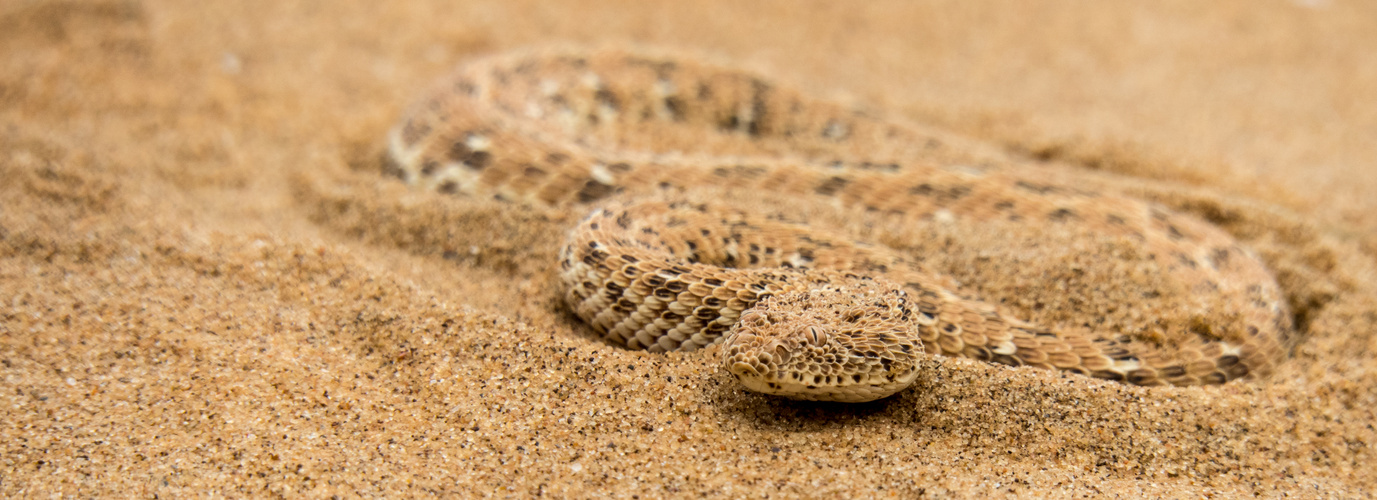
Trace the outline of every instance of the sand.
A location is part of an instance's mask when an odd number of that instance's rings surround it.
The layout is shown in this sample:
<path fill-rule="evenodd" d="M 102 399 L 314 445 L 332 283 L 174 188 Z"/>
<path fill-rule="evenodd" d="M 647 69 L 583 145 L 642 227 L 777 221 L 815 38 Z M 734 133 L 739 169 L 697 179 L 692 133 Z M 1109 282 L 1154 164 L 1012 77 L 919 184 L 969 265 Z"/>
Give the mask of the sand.
<path fill-rule="evenodd" d="M 1377 281 L 1377 140 L 1377 10 L 1359 1 L 1106 3 L 1054 2 L 561 2 L 205 2 L 20 0 L 0 8 L 0 496 L 383 495 L 614 497 L 1364 497 L 1376 491 Z M 686 48 L 737 62 L 804 90 L 936 130 L 1027 164 L 1039 164 L 1199 215 L 1241 238 L 1275 270 L 1300 323 L 1290 358 L 1269 378 L 1204 388 L 1142 388 L 1042 371 L 933 358 L 916 387 L 886 400 L 862 405 L 798 403 L 745 392 L 715 363 L 716 351 L 661 356 L 619 349 L 593 340 L 559 306 L 549 286 L 549 260 L 572 214 L 417 194 L 376 174 L 381 137 L 416 93 L 466 57 L 551 42 Z M 1053 286 L 1028 294 L 992 285 L 993 299 L 1060 301 Z M 1110 295 L 1088 298 L 1090 310 L 1114 304 Z"/>

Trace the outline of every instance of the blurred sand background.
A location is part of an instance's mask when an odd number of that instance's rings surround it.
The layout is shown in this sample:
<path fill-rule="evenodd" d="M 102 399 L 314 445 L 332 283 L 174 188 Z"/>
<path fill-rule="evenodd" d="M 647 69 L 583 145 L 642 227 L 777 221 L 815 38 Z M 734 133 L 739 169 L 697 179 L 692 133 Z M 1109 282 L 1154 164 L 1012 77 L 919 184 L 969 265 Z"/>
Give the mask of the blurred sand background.
<path fill-rule="evenodd" d="M 0 4 L 0 496 L 222 495 L 579 496 L 599 491 L 623 497 L 1102 497 L 1370 497 L 1377 488 L 1377 360 L 1377 167 L 1377 9 L 1370 3 L 1333 0 L 1116 3 L 1057 2 L 657 2 L 217 2 L 9 0 Z M 1276 272 L 1301 323 L 1292 357 L 1273 378 L 1207 388 L 1138 388 L 1057 374 L 949 360 L 930 363 L 928 383 L 881 402 L 863 405 L 802 404 L 746 393 L 712 362 L 716 352 L 660 356 L 617 349 L 585 338 L 557 310 L 542 263 L 568 214 L 480 205 L 409 192 L 375 173 L 379 140 L 415 94 L 467 57 L 552 42 L 684 48 L 734 62 L 810 92 L 960 136 L 1024 162 L 1050 164 L 1204 217 L 1254 246 Z"/>

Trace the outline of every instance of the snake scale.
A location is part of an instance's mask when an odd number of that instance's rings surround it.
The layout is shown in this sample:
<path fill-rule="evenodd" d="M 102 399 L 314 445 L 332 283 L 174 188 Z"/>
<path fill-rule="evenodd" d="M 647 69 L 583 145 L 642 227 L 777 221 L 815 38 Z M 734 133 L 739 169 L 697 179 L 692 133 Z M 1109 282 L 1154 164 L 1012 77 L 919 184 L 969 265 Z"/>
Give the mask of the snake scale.
<path fill-rule="evenodd" d="M 905 126 L 786 88 L 755 74 L 687 57 L 626 50 L 535 50 L 474 59 L 424 94 L 389 134 L 383 170 L 418 188 L 461 196 L 586 211 L 588 215 L 571 230 L 558 262 L 562 296 L 574 313 L 612 344 L 653 351 L 692 350 L 720 342 L 724 367 L 748 389 L 798 399 L 858 402 L 882 398 L 909 386 L 918 375 L 917 362 L 923 355 L 959 356 L 1009 365 L 1049 368 L 1138 385 L 1203 385 L 1265 374 L 1281 356 L 1281 343 L 1291 324 L 1276 280 L 1255 256 L 1215 226 L 1145 201 L 1020 178 L 1017 172 L 983 172 L 920 161 L 882 161 L 876 159 L 921 157 L 927 145 Z M 1164 342 L 1137 339 L 1122 333 L 1060 329 L 1024 322 L 997 307 L 950 291 L 949 281 L 895 250 L 850 240 L 818 228 L 762 214 L 725 196 L 703 202 L 678 195 L 701 185 L 819 199 L 819 203 L 919 220 L 980 221 L 1004 220 L 1035 224 L 1081 224 L 1097 232 L 1133 238 L 1159 267 L 1195 292 L 1222 297 L 1228 322 L 1170 333 Z"/>

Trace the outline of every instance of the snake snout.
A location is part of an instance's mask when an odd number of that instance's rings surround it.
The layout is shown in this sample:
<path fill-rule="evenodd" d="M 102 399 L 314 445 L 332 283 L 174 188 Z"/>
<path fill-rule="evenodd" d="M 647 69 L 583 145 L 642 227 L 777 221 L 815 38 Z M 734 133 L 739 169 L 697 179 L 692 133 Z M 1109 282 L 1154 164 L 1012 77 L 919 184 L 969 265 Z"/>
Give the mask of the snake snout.
<path fill-rule="evenodd" d="M 754 367 L 753 365 L 745 362 L 736 362 L 730 367 L 730 371 L 734 374 L 740 377 L 743 376 L 758 376 L 760 375 Z"/>

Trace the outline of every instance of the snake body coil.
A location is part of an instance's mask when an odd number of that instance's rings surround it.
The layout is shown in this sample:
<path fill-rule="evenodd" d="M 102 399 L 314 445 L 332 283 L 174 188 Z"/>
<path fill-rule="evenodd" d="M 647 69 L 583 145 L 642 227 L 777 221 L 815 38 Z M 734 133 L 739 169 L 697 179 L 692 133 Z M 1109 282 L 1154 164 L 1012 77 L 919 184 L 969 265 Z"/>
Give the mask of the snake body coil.
<path fill-rule="evenodd" d="M 1141 385 L 1215 384 L 1267 371 L 1280 355 L 1280 341 L 1289 328 L 1288 313 L 1272 276 L 1252 254 L 1212 225 L 1135 199 L 1050 185 L 1004 173 L 983 173 L 913 162 L 874 162 L 876 158 L 920 158 L 932 145 L 901 125 L 868 117 L 781 87 L 752 74 L 680 58 L 616 51 L 518 53 L 472 61 L 423 97 L 389 137 L 388 172 L 420 188 L 458 195 L 588 210 L 590 214 L 573 229 L 558 265 L 567 305 L 611 343 L 653 351 L 692 350 L 723 340 L 724 364 L 748 389 L 800 399 L 866 401 L 884 397 L 913 383 L 918 357 L 926 354 L 961 356 L 1010 365 L 1052 368 Z M 1082 224 L 1098 232 L 1134 238 L 1158 265 L 1194 290 L 1221 297 L 1231 322 L 1171 334 L 1166 342 L 1142 341 L 1118 333 L 1059 330 L 1023 322 L 991 305 L 957 295 L 946 287 L 950 281 L 889 249 L 859 243 L 720 199 L 707 202 L 678 194 L 701 185 L 820 198 L 829 204 L 923 220 L 1015 220 L 1032 224 Z"/>

